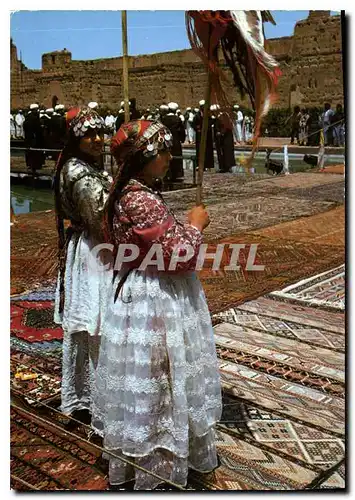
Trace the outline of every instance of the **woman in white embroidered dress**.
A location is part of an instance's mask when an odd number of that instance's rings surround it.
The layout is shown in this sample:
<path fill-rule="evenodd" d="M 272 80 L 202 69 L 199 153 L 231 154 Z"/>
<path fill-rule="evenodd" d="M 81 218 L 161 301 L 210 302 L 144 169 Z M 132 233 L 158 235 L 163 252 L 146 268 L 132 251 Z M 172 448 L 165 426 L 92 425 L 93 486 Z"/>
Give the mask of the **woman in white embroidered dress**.
<path fill-rule="evenodd" d="M 171 134 L 160 122 L 134 121 L 123 125 L 112 140 L 111 149 L 119 168 L 105 211 L 107 239 L 114 246 L 115 254 L 119 255 L 121 244 L 134 244 L 138 249 L 132 262 L 127 262 L 117 274 L 114 283 L 113 296 L 108 305 L 102 332 L 99 360 L 96 373 L 97 389 L 93 403 L 93 428 L 103 437 L 104 449 L 126 458 L 166 479 L 183 486 L 187 483 L 188 466 L 204 473 L 218 467 L 213 428 L 220 417 L 222 408 L 220 383 L 213 331 L 204 292 L 194 270 L 202 238 L 202 232 L 209 222 L 207 213 L 202 206 L 190 211 L 187 225 L 178 222 L 155 187 L 156 178 L 163 178 L 168 169 L 170 160 Z M 118 459 L 105 454 L 105 458 L 109 459 L 109 484 L 118 485 L 135 478 L 135 489 L 154 489 L 161 481 L 141 470 L 134 470 Z M 176 245 L 189 245 L 192 250 L 191 260 L 177 263 L 175 272 L 163 271 L 153 264 L 144 270 L 138 270 L 154 244 L 158 244 L 167 270 Z M 179 256 L 186 255 L 181 248 Z"/>
<path fill-rule="evenodd" d="M 103 144 L 104 124 L 102 118 L 92 109 L 85 107 L 71 109 L 67 114 L 68 132 L 68 141 L 58 161 L 54 182 L 60 264 L 55 306 L 54 321 L 63 326 L 62 393 L 61 411 L 68 415 L 78 411 L 77 417 L 88 418 L 85 412 L 90 411 L 94 377 L 93 373 L 97 359 L 100 337 L 101 322 L 107 300 L 107 291 L 112 281 L 112 272 L 96 272 L 96 268 L 90 260 L 90 250 L 98 243 L 103 242 L 102 227 L 103 209 L 113 180 L 99 166 Z M 64 230 L 64 220 L 70 220 L 66 236 Z"/>

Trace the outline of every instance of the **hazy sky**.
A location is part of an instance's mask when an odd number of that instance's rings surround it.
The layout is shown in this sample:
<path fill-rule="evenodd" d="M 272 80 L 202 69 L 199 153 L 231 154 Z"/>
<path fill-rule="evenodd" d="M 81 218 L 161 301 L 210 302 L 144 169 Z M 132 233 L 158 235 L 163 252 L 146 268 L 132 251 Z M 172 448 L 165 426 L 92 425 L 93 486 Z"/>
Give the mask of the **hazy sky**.
<path fill-rule="evenodd" d="M 17 11 L 11 15 L 11 35 L 18 50 L 18 57 L 22 56 L 22 61 L 30 69 L 41 69 L 41 57 L 43 53 L 59 50 L 66 48 L 71 51 L 73 59 L 80 60 L 114 57 L 122 55 L 121 29 L 121 11 Z M 127 11 L 128 31 L 128 50 L 130 55 L 144 54 L 190 48 L 186 33 L 184 11 Z M 292 35 L 295 23 L 308 16 L 308 11 L 271 11 L 278 25 L 265 24 L 266 38 L 273 38 Z"/>

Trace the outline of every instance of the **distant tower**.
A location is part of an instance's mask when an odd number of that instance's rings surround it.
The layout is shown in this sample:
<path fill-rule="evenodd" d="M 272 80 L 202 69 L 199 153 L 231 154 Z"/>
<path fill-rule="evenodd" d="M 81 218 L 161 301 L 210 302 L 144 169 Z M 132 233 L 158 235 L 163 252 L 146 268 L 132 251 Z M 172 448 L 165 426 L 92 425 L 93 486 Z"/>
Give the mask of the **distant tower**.
<path fill-rule="evenodd" d="M 10 38 L 10 57 L 11 71 L 17 70 L 18 68 L 18 62 L 17 49 L 13 42 L 12 38 Z"/>
<path fill-rule="evenodd" d="M 17 49 L 11 37 L 10 42 L 10 67 L 11 75 L 10 82 L 11 108 L 21 107 L 25 104 L 23 102 L 22 75 L 22 69 L 26 67 L 18 60 Z"/>
<path fill-rule="evenodd" d="M 64 67 L 71 63 L 72 56 L 70 52 L 65 48 L 61 51 L 56 51 L 48 53 L 42 55 L 42 69 L 46 71 L 57 70 L 61 67 Z"/>

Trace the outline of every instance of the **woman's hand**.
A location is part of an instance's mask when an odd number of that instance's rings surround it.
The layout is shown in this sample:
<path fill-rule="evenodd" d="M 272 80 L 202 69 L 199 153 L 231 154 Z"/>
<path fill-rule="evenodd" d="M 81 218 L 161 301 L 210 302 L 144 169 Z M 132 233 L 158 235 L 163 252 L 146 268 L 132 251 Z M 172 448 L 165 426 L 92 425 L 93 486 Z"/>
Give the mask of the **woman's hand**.
<path fill-rule="evenodd" d="M 195 207 L 189 212 L 188 216 L 188 220 L 190 224 L 194 226 L 202 232 L 210 223 L 209 215 L 208 214 L 204 206 L 200 205 Z"/>

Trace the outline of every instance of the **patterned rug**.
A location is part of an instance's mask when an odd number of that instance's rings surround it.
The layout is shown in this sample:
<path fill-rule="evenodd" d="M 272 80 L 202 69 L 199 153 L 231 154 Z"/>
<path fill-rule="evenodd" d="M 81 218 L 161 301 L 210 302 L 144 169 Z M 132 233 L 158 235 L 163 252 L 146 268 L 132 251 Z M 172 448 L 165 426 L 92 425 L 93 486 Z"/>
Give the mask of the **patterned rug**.
<path fill-rule="evenodd" d="M 35 356 L 39 356 L 45 358 L 51 357 L 60 358 L 62 351 L 62 340 L 57 340 L 38 342 L 28 342 L 24 340 L 18 338 L 14 336 L 10 336 L 10 341 L 11 349 L 27 354 Z"/>
<path fill-rule="evenodd" d="M 311 242 L 320 245 L 329 245 L 345 249 L 345 207 L 341 206 L 323 213 L 317 214 L 311 217 L 306 217 L 290 222 L 286 222 L 252 232 L 254 235 L 269 238 L 274 238 L 300 242 Z"/>
<path fill-rule="evenodd" d="M 231 173 L 229 179 L 218 177 L 222 174 L 211 174 L 206 180 L 204 200 L 210 215 L 211 223 L 204 233 L 206 241 L 215 241 L 221 238 L 244 231 L 270 226 L 285 221 L 307 216 L 326 211 L 344 202 L 344 195 L 345 183 L 336 175 L 332 177 L 332 182 L 328 182 L 327 176 L 320 178 L 311 174 L 306 174 L 274 179 L 266 179 L 250 182 L 243 180 L 236 181 Z M 182 221 L 186 220 L 187 210 L 193 207 L 195 203 L 195 190 L 184 191 L 184 197 L 178 192 L 167 193 L 165 197 L 170 206 Z M 288 177 L 292 177 L 292 182 L 288 181 Z"/>
<path fill-rule="evenodd" d="M 282 290 L 271 293 L 270 296 L 292 300 L 304 304 L 309 304 L 329 308 L 343 310 L 345 309 L 345 266 L 343 265 L 337 268 L 302 281 L 294 285 L 289 286 Z"/>
<path fill-rule="evenodd" d="M 35 405 L 38 402 L 45 402 L 54 398 L 57 399 L 60 397 L 61 383 L 61 373 L 62 371 L 61 360 L 53 356 L 44 357 L 40 356 L 32 356 L 21 351 L 12 348 L 10 362 L 11 388 L 14 394 L 17 394 L 23 397 L 27 403 Z M 36 374 L 37 378 L 30 380 L 20 380 L 15 378 L 15 374 L 22 371 L 25 372 L 32 372 Z"/>
<path fill-rule="evenodd" d="M 232 271 L 225 271 L 225 275 L 216 274 L 211 271 L 212 260 L 206 262 L 205 267 L 199 274 L 207 299 L 210 311 L 216 313 L 233 305 L 237 305 L 290 284 L 301 278 L 310 276 L 341 264 L 344 260 L 344 249 L 340 247 L 317 245 L 306 242 L 299 243 L 271 238 L 264 238 L 250 234 L 239 236 L 219 241 L 227 246 L 222 259 L 222 266 L 229 265 L 231 252 L 227 245 L 240 243 L 247 245 L 240 253 L 240 270 Z M 53 322 L 53 305 L 54 289 L 46 288 L 12 298 L 11 313 L 11 329 L 12 335 L 34 342 L 62 338 L 61 330 Z M 258 244 L 255 264 L 265 265 L 264 271 L 246 271 L 246 264 L 251 244 Z M 207 252 L 216 252 L 216 245 L 209 245 Z"/>
<path fill-rule="evenodd" d="M 207 299 L 210 311 L 216 313 L 267 293 L 280 289 L 299 280 L 338 266 L 344 262 L 344 247 L 291 241 L 256 235 L 248 233 L 238 237 L 232 237 L 220 240 L 219 244 L 243 244 L 247 245 L 240 253 L 240 270 L 232 271 L 225 271 L 225 276 L 211 272 L 212 260 L 208 262 L 203 270 L 199 274 Z M 251 243 L 258 244 L 255 263 L 266 266 L 263 271 L 247 271 L 245 264 L 247 260 Z M 231 251 L 227 245 L 221 263 L 221 268 L 229 264 Z M 216 251 L 217 246 L 209 245 L 208 252 Z M 307 218 L 308 224 L 312 225 L 312 218 Z"/>
<path fill-rule="evenodd" d="M 205 234 L 205 240 L 213 242 L 231 235 L 236 235 L 244 231 L 255 230 L 274 224 L 324 212 L 343 202 L 344 180 L 335 174 L 298 173 L 287 176 L 273 178 L 262 176 L 237 176 L 233 174 L 212 174 L 205 175 L 204 186 L 204 201 L 208 207 L 212 221 Z M 11 228 L 11 295 L 20 294 L 51 284 L 55 281 L 57 272 L 57 236 L 54 211 L 47 211 L 21 215 L 16 218 L 17 222 Z M 169 205 L 183 221 L 186 216 L 187 211 L 195 205 L 196 189 L 165 193 L 165 197 Z"/>
<path fill-rule="evenodd" d="M 323 173 L 327 173 L 338 174 L 344 175 L 345 173 L 345 166 L 344 164 L 341 164 L 337 165 L 333 165 L 325 167 Z"/>
<path fill-rule="evenodd" d="M 307 306 L 296 305 L 286 297 L 273 294 L 273 299 L 263 297 L 214 315 L 213 320 L 222 384 L 224 391 L 224 409 L 219 429 L 221 433 L 218 446 L 222 466 L 204 480 L 213 489 L 313 489 L 345 489 L 345 321 L 343 312 L 332 312 L 318 307 L 310 300 Z M 338 268 L 329 271 L 326 276 L 335 276 L 340 272 Z M 300 290 L 304 283 L 295 284 L 294 290 Z M 254 486 L 262 479 L 265 488 Z M 315 276 L 311 281 L 319 283 L 319 277 Z"/>
<path fill-rule="evenodd" d="M 344 183 L 339 181 L 330 184 L 326 184 L 319 186 L 315 186 L 308 188 L 292 188 L 287 190 L 287 198 L 311 199 L 313 202 L 317 201 L 334 202 L 338 204 L 343 204 L 345 196 L 345 187 Z"/>
<path fill-rule="evenodd" d="M 344 262 L 344 246 L 339 245 L 333 246 L 331 241 L 329 245 L 321 244 L 323 235 L 319 228 L 317 244 L 311 241 L 302 241 L 302 235 L 313 230 L 322 221 L 323 233 L 330 218 L 331 224 L 337 215 L 334 210 L 322 215 L 320 221 L 317 215 L 303 219 L 303 226 L 298 219 L 289 223 L 279 224 L 273 232 L 265 230 L 265 237 L 262 231 L 242 234 L 238 236 L 230 237 L 219 240 L 219 244 L 236 244 L 241 243 L 246 245 L 246 249 L 241 252 L 240 261 L 245 266 L 251 244 L 258 244 L 258 249 L 256 261 L 265 266 L 265 271 L 227 271 L 225 276 L 216 275 L 211 272 L 211 261 L 206 261 L 205 268 L 199 273 L 208 301 L 210 309 L 213 313 L 283 287 L 300 279 L 339 265 Z M 12 298 L 17 301 L 45 301 L 54 299 L 54 284 L 50 287 L 44 285 L 37 291 L 27 292 Z M 226 251 L 223 257 L 222 264 L 228 265 L 230 261 L 230 253 Z M 285 233 L 290 235 L 290 241 L 285 240 L 281 228 L 286 224 Z M 340 240 L 344 237 L 344 229 L 338 226 L 338 236 Z M 27 289 L 34 279 L 38 284 L 38 277 L 35 275 L 28 279 Z M 216 245 L 210 244 L 207 252 L 216 251 Z M 296 237 L 296 233 L 300 235 L 300 241 L 296 242 L 291 237 Z M 56 272 L 52 272 L 52 281 L 56 279 Z M 43 331 L 47 336 L 51 331 Z"/>
<path fill-rule="evenodd" d="M 107 480 L 103 471 L 95 465 L 98 461 L 100 453 L 79 439 L 72 438 L 63 431 L 56 429 L 50 424 L 44 424 L 33 413 L 29 415 L 11 407 L 11 474 L 25 481 L 34 487 L 43 491 L 58 490 L 88 490 L 95 491 L 107 489 Z M 11 486 L 15 489 L 30 490 L 30 488 L 25 488 L 21 482 L 13 481 Z M 58 420 L 53 414 L 50 420 L 58 426 Z"/>
<path fill-rule="evenodd" d="M 237 200 L 227 203 L 221 203 L 209 206 L 208 210 L 211 222 L 204 232 L 204 237 L 205 241 L 216 241 L 223 238 L 243 232 L 270 226 L 302 217 L 307 217 L 333 208 L 334 203 L 326 201 L 315 201 L 310 199 L 299 197 L 290 198 L 285 196 L 256 196 L 246 199 Z"/>
<path fill-rule="evenodd" d="M 337 207 L 345 183 L 335 174 L 306 173 L 258 180 L 246 175 L 238 184 L 234 175 L 211 174 L 206 176 L 206 200 L 214 219 L 206 239 L 215 242 L 208 250 L 216 249 L 216 243 L 243 243 L 247 247 L 241 252 L 240 271 L 226 271 L 225 276 L 212 273 L 210 263 L 199 273 L 213 317 L 224 395 L 223 417 L 217 431 L 217 445 L 221 466 L 210 475 L 191 473 L 189 487 L 199 490 L 266 490 L 341 489 L 345 488 L 344 443 L 344 363 L 345 335 L 343 308 L 337 308 L 337 297 L 343 298 L 344 281 L 338 268 L 344 264 L 344 207 Z M 52 324 L 56 263 L 56 234 L 53 211 L 19 217 L 19 222 L 12 229 L 11 293 L 11 344 L 12 394 L 31 410 L 31 416 L 12 409 L 12 455 L 11 460 L 12 488 L 28 491 L 27 483 L 40 490 L 107 490 L 107 480 L 98 460 L 100 453 L 92 447 L 55 429 L 53 424 L 64 425 L 57 413 L 46 411 L 48 423 L 44 424 L 37 419 L 43 412 L 40 402 L 57 407 L 60 395 L 62 331 Z M 187 190 L 183 193 L 168 193 L 172 206 L 182 213 L 194 204 L 195 190 Z M 244 271 L 251 243 L 259 243 L 255 263 L 265 265 L 264 271 Z M 38 377 L 31 381 L 20 381 L 13 376 L 21 369 L 35 371 Z M 78 427 L 75 431 L 85 439 L 87 430 Z M 228 264 L 230 256 L 226 251 L 221 262 Z"/>
<path fill-rule="evenodd" d="M 290 175 L 282 176 L 278 177 L 274 177 L 263 180 L 264 186 L 276 185 L 282 188 L 308 188 L 326 184 L 331 184 L 335 182 L 344 182 L 344 179 L 340 180 L 339 175 L 329 173 L 325 174 L 318 172 L 298 172 Z"/>
<path fill-rule="evenodd" d="M 344 180 L 339 175 L 333 174 L 328 174 L 308 173 L 297 173 L 287 176 L 278 176 L 272 177 L 263 175 L 237 176 L 234 174 L 205 173 L 203 181 L 203 199 L 205 204 L 209 207 L 215 204 L 222 204 L 239 199 L 246 199 L 261 195 L 266 198 L 270 196 L 279 195 L 287 197 L 288 190 L 304 188 L 308 189 L 314 187 L 336 183 L 340 186 L 344 187 Z M 172 209 L 178 213 L 191 207 L 195 204 L 196 194 L 196 189 L 185 190 L 183 198 L 178 191 L 163 194 Z"/>
<path fill-rule="evenodd" d="M 44 287 L 53 283 L 57 273 L 57 233 L 55 221 L 55 215 L 53 210 L 48 210 L 43 212 L 35 212 L 28 214 L 24 214 L 16 217 L 16 223 L 11 228 L 11 295 L 23 293 L 27 290 L 33 290 L 38 287 Z"/>
<path fill-rule="evenodd" d="M 11 302 L 18 301 L 54 301 L 55 297 L 56 285 L 52 284 L 51 286 L 45 287 L 41 286 L 38 290 L 29 291 L 21 294 L 11 295 Z"/>

